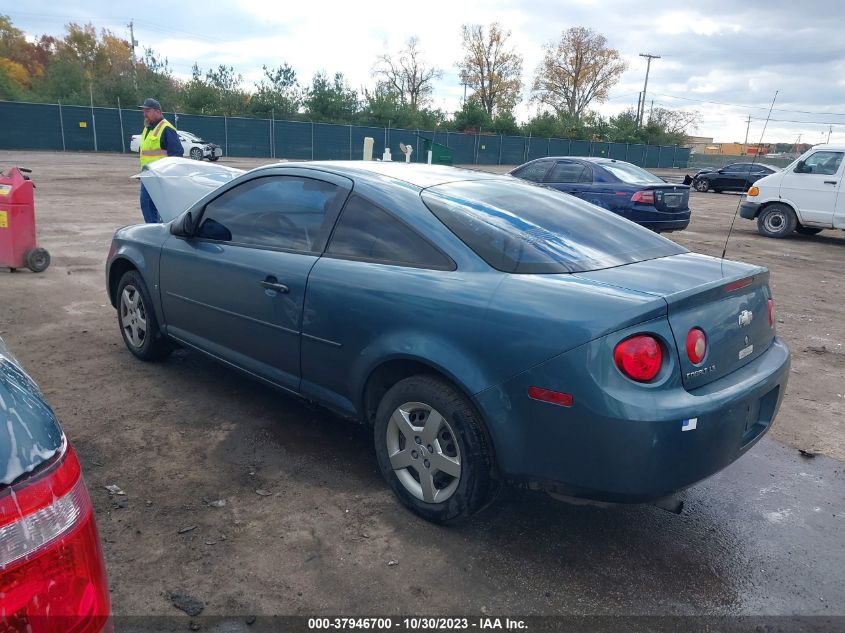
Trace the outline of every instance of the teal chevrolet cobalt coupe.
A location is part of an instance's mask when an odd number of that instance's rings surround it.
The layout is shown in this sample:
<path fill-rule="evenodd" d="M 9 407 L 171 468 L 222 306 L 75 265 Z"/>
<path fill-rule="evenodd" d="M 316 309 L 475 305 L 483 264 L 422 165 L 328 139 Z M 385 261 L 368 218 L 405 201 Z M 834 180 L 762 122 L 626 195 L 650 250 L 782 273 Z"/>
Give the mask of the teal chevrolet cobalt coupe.
<path fill-rule="evenodd" d="M 465 519 L 486 505 L 504 482 L 529 484 L 557 494 L 613 502 L 642 502 L 661 499 L 716 472 L 740 457 L 770 428 L 785 393 L 790 351 L 775 334 L 774 306 L 766 268 L 694 254 L 647 229 L 577 198 L 511 177 L 436 166 L 373 162 L 280 163 L 229 177 L 167 223 L 132 226 L 116 231 L 107 262 L 107 288 L 126 347 L 141 360 L 163 359 L 177 345 L 197 350 L 235 369 L 372 427 L 379 468 L 399 500 L 420 516 L 439 523 Z"/>

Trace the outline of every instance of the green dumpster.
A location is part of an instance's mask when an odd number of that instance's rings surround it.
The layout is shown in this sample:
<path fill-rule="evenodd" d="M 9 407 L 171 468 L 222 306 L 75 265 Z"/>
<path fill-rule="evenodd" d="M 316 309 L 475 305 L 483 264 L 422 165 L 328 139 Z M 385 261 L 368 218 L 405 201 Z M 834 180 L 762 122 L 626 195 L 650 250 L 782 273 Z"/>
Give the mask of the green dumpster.
<path fill-rule="evenodd" d="M 419 159 L 423 162 L 427 162 L 427 153 L 430 149 L 432 153 L 432 164 L 449 165 L 453 165 L 453 158 L 452 149 L 444 145 L 435 142 L 431 139 L 421 136 L 418 137 L 424 141 L 424 149 L 425 155 Z"/>

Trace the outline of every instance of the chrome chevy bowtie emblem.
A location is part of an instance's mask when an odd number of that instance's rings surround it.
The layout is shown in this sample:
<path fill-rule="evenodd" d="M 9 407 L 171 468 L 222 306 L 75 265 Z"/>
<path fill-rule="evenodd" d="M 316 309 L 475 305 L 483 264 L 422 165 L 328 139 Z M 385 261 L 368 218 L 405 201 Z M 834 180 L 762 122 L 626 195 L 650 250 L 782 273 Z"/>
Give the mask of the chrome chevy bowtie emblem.
<path fill-rule="evenodd" d="M 739 325 L 742 326 L 750 325 L 752 321 L 753 317 L 752 311 L 748 310 L 743 310 L 739 315 Z"/>

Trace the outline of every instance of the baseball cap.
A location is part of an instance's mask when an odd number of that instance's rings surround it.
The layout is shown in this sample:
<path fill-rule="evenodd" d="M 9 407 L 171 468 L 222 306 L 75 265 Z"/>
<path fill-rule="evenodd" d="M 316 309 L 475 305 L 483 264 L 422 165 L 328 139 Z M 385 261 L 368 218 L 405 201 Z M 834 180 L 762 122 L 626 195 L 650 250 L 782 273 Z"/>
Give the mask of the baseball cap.
<path fill-rule="evenodd" d="M 138 106 L 139 108 L 146 109 L 146 108 L 155 109 L 160 111 L 162 110 L 160 102 L 155 99 L 151 98 L 147 98 L 142 105 Z"/>

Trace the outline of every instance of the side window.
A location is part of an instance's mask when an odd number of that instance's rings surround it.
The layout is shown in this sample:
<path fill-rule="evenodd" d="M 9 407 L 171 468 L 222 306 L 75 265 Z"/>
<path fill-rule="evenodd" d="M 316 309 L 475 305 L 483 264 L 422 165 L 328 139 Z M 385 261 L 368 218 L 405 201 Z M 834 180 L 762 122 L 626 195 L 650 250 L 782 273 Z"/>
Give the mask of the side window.
<path fill-rule="evenodd" d="M 585 181 L 584 176 L 586 169 L 582 164 L 571 161 L 558 161 L 547 177 L 545 182 L 556 183 L 567 183 L 592 182 L 592 173 L 589 174 L 589 179 Z"/>
<path fill-rule="evenodd" d="M 338 206 L 343 200 L 345 191 L 330 183 L 314 179 L 295 176 L 268 176 L 249 181 L 230 190 L 207 205 L 196 237 L 252 246 L 315 252 L 321 250 Z"/>
<path fill-rule="evenodd" d="M 526 166 L 514 172 L 514 176 L 533 182 L 543 182 L 544 177 L 549 169 L 552 161 L 537 161 Z"/>
<path fill-rule="evenodd" d="M 353 195 L 343 210 L 327 249 L 327 254 L 384 262 L 403 264 L 436 269 L 453 269 L 453 264 L 449 259 L 406 225 L 387 212 L 357 195 Z"/>
<path fill-rule="evenodd" d="M 592 167 L 584 164 L 584 169 L 581 174 L 579 182 L 584 183 L 592 184 L 594 180 L 594 175 Z"/>
<path fill-rule="evenodd" d="M 802 173 L 809 173 L 827 175 L 833 175 L 837 173 L 842 162 L 844 152 L 820 151 L 813 154 L 804 161 L 804 165 Z"/>

